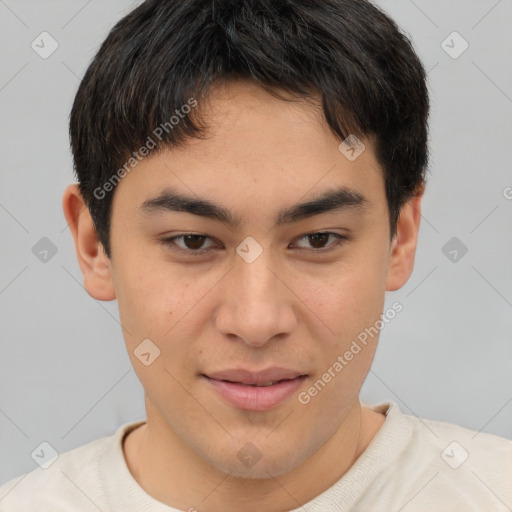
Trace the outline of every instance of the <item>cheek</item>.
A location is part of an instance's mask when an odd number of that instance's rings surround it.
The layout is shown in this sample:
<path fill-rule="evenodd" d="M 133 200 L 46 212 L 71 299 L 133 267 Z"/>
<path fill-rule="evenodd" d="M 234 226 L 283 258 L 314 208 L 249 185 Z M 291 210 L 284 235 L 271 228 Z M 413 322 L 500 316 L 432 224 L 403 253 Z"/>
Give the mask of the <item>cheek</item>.
<path fill-rule="evenodd" d="M 381 312 L 384 303 L 386 274 L 384 266 L 379 262 L 365 260 L 361 258 L 354 261 L 345 261 L 337 265 L 330 266 L 327 274 L 321 278 L 316 278 L 297 280 L 296 284 L 297 294 L 308 307 L 311 313 L 316 315 L 325 325 L 332 339 L 342 341 L 355 334 L 369 323 L 373 324 Z"/>
<path fill-rule="evenodd" d="M 321 321 L 313 323 L 320 327 L 310 334 L 315 342 L 316 361 L 314 381 L 304 400 L 311 399 L 312 407 L 318 414 L 323 415 L 325 411 L 331 411 L 331 416 L 323 418 L 325 422 L 334 423 L 342 417 L 342 407 L 356 399 L 368 372 L 375 353 L 380 332 L 375 326 L 378 325 L 384 307 L 386 270 L 385 263 L 385 255 L 380 257 L 375 249 L 346 260 L 330 269 L 330 274 L 321 281 L 305 283 L 302 289 L 301 297 L 308 297 L 305 301 L 310 309 Z M 337 404 L 336 415 L 332 414 L 332 404 Z"/>
<path fill-rule="evenodd" d="M 128 261 L 118 271 L 123 278 L 116 283 L 116 292 L 120 313 L 124 318 L 124 325 L 147 336 L 152 335 L 158 338 L 167 332 L 193 309 L 207 291 L 209 280 L 198 282 L 191 273 L 178 272 L 175 266 L 161 264 L 153 265 L 149 262 L 139 264 Z"/>
<path fill-rule="evenodd" d="M 315 297 L 316 301 L 308 303 L 312 310 L 320 313 L 321 320 L 325 325 L 312 335 L 315 340 L 315 373 L 300 403 L 304 405 L 304 412 L 308 411 L 312 422 L 321 417 L 324 428 L 328 431 L 336 428 L 348 412 L 347 407 L 357 399 L 374 357 L 380 332 L 378 326 L 384 303 L 385 291 L 384 280 L 380 272 L 375 270 L 353 271 L 330 281 L 330 285 L 322 287 L 322 293 L 310 291 Z"/>
<path fill-rule="evenodd" d="M 201 279 L 197 278 L 198 271 L 186 270 L 177 271 L 177 266 L 165 265 L 133 265 L 118 269 L 123 278 L 116 285 L 116 290 L 121 322 L 123 326 L 125 343 L 133 365 L 141 381 L 150 386 L 153 378 L 158 383 L 153 369 L 168 370 L 171 374 L 188 373 L 185 368 L 194 366 L 194 362 L 197 357 L 197 342 L 209 318 L 209 313 L 205 305 L 208 301 L 214 288 L 220 277 L 211 273 L 202 275 Z M 140 343 L 147 338 L 157 346 L 158 357 L 150 367 L 143 366 L 136 356 Z"/>

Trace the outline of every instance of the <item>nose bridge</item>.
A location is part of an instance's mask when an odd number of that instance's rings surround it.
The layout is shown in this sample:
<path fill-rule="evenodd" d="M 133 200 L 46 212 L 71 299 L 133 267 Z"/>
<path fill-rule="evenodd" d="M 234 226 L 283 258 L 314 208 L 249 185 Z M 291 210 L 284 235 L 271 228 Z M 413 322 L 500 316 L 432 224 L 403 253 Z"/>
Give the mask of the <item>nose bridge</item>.
<path fill-rule="evenodd" d="M 240 280 L 241 292 L 246 293 L 248 297 L 243 297 L 250 302 L 252 300 L 258 301 L 267 300 L 273 300 L 276 290 L 276 284 L 277 278 L 272 268 L 270 259 L 260 255 L 259 260 L 249 264 L 245 262 L 238 262 Z"/>
<path fill-rule="evenodd" d="M 239 245 L 236 250 L 237 255 L 235 259 L 234 270 L 238 284 L 241 288 L 240 292 L 254 295 L 254 300 L 259 300 L 259 295 L 264 294 L 266 290 L 271 291 L 275 284 L 276 278 L 273 268 L 274 259 L 269 245 L 262 246 L 254 237 L 248 235 Z"/>
<path fill-rule="evenodd" d="M 256 248 L 249 246 L 249 250 L 236 258 L 222 301 L 217 319 L 217 328 L 227 335 L 235 335 L 242 339 L 249 344 L 261 346 L 277 334 L 289 332 L 293 327 L 295 319 L 290 300 L 290 294 L 286 292 L 286 287 L 277 276 L 278 272 L 275 268 L 274 260 L 269 249 L 260 250 L 258 255 L 254 258 L 244 257 Z"/>
<path fill-rule="evenodd" d="M 273 259 L 269 248 L 261 251 L 254 260 L 248 260 L 241 257 L 236 261 L 234 270 L 237 290 L 234 290 L 234 296 L 238 298 L 237 305 L 246 311 L 247 315 L 256 314 L 253 308 L 258 308 L 265 307 L 266 303 L 270 309 L 271 303 L 275 302 L 279 293 L 278 286 L 279 281 L 276 276 L 273 267 Z"/>

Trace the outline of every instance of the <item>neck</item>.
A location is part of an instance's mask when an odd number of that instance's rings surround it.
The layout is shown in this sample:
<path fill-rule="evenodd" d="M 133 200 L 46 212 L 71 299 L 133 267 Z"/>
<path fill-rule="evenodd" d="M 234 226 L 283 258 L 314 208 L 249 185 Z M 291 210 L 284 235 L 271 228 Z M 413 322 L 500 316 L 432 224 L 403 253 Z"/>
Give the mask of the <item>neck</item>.
<path fill-rule="evenodd" d="M 362 406 L 358 400 L 345 420 L 335 433 L 307 459 L 287 473 L 265 479 L 251 479 L 235 477 L 219 470 L 202 458 L 179 438 L 158 415 L 150 414 L 152 407 L 148 407 L 148 421 L 125 437 L 123 448 L 128 468 L 137 482 L 149 495 L 170 506 L 184 510 L 196 508 L 202 512 L 227 512 L 243 510 L 249 512 L 264 510 L 271 512 L 298 508 L 331 487 L 346 473 L 369 444 L 385 421 L 385 416 Z"/>

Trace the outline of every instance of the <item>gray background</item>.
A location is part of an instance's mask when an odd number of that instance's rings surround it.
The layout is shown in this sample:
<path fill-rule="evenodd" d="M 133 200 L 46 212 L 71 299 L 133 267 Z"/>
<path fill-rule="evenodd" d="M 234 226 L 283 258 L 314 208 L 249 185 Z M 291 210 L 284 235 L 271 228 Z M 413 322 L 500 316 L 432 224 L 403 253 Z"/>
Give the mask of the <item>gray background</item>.
<path fill-rule="evenodd" d="M 362 400 L 371 404 L 391 398 L 406 412 L 512 438 L 512 199 L 512 145 L 511 1 L 386 0 L 378 3 L 409 33 L 428 71 L 432 98 L 431 137 L 432 160 L 414 273 L 402 290 L 389 294 L 388 305 L 398 299 L 405 308 L 383 331 L 374 365 L 363 389 Z M 115 303 L 96 302 L 85 291 L 60 203 L 64 187 L 74 180 L 68 142 L 68 117 L 74 95 L 88 63 L 113 24 L 139 2 L 72 0 L 50 1 L 0 0 L 0 32 L 3 63 L 0 70 L 1 141 L 0 202 L 0 313 L 1 331 L 0 386 L 0 483 L 37 466 L 29 455 L 43 439 L 62 452 L 112 432 L 121 424 L 144 417 L 142 391 L 125 352 Z M 43 30 L 49 32 L 60 46 L 48 59 L 42 59 L 30 46 Z M 455 30 L 469 43 L 469 48 L 455 60 L 444 51 L 440 43 Z M 31 250 L 43 236 L 51 240 L 58 252 L 43 263 Z M 454 235 L 469 250 L 454 262 L 441 250 Z M 446 43 L 459 51 L 460 40 Z"/>

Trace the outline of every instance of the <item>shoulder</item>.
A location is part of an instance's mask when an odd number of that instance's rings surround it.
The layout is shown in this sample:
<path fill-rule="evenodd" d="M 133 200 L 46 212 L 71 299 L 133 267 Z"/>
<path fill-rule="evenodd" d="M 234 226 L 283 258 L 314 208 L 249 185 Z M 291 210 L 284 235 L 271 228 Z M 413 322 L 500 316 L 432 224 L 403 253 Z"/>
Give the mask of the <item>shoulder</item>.
<path fill-rule="evenodd" d="M 416 434 L 415 438 L 423 445 L 429 446 L 435 450 L 440 450 L 441 458 L 447 462 L 450 467 L 459 466 L 470 460 L 475 464 L 482 466 L 490 465 L 495 468 L 499 465 L 504 468 L 511 468 L 512 460 L 512 440 L 497 435 L 469 429 L 457 424 L 441 421 L 425 419 L 406 414 L 404 416 L 412 425 Z"/>
<path fill-rule="evenodd" d="M 69 451 L 59 454 L 53 462 L 45 468 L 41 467 L 11 480 L 0 487 L 0 512 L 33 512 L 36 505 L 38 512 L 69 512 L 73 510 L 96 510 L 106 502 L 103 490 L 101 470 L 101 456 L 105 449 L 121 437 L 130 424 L 119 427 L 115 434 L 96 439 Z"/>
<path fill-rule="evenodd" d="M 449 459 L 452 455 L 462 462 L 462 459 L 467 460 L 471 457 L 478 461 L 487 461 L 494 456 L 509 465 L 512 461 L 507 456 L 512 453 L 512 440 L 497 435 L 469 429 L 460 425 L 448 422 L 424 418 L 412 414 L 404 413 L 395 402 L 387 401 L 373 406 L 373 410 L 378 410 L 386 414 L 389 425 L 393 431 L 406 434 L 410 439 L 411 443 L 408 448 L 416 446 L 429 452 L 436 453 L 446 452 L 443 456 Z M 497 462 L 495 457 L 493 463 Z"/>
<path fill-rule="evenodd" d="M 449 495 L 471 510 L 473 505 L 503 506 L 503 504 L 512 505 L 512 441 L 496 435 L 472 430 L 453 423 L 426 419 L 404 414 L 402 419 L 411 425 L 413 434 L 408 449 L 410 459 L 416 461 L 424 470 L 419 473 L 421 477 L 420 481 L 429 481 L 430 493 L 440 497 Z"/>

